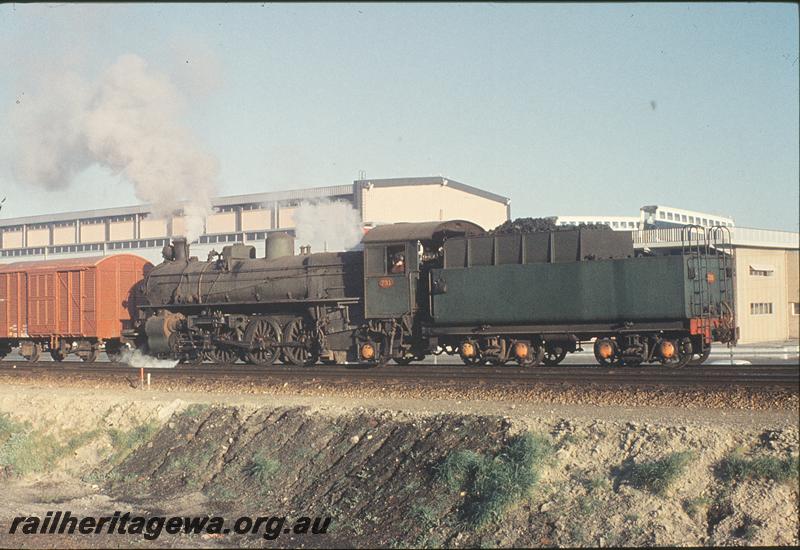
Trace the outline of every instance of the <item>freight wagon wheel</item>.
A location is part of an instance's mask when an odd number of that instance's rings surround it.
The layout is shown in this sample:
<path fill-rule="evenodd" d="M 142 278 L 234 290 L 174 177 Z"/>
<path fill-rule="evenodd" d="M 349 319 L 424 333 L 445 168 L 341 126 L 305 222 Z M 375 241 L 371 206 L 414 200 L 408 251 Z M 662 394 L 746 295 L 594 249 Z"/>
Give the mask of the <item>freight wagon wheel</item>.
<path fill-rule="evenodd" d="M 709 357 L 711 349 L 711 347 L 709 344 L 701 354 L 693 355 L 692 359 L 688 360 L 688 365 L 694 366 L 698 366 L 704 363 Z"/>
<path fill-rule="evenodd" d="M 91 363 L 95 361 L 97 361 L 96 360 L 98 356 L 98 351 L 96 348 L 92 348 L 90 351 L 82 355 L 81 354 L 81 359 L 85 362 Z"/>
<path fill-rule="evenodd" d="M 63 349 L 59 345 L 59 347 L 51 349 L 50 352 L 51 358 L 55 361 L 61 362 L 65 359 L 67 355 Z"/>
<path fill-rule="evenodd" d="M 279 345 L 281 341 L 281 333 L 280 326 L 273 320 L 266 318 L 258 318 L 251 321 L 248 325 L 244 335 L 244 342 L 251 346 L 252 350 L 245 353 L 245 361 L 255 365 L 266 366 L 273 365 L 279 354 Z"/>
<path fill-rule="evenodd" d="M 545 346 L 543 361 L 545 365 L 549 366 L 553 366 L 558 364 L 565 358 L 567 354 L 567 350 L 560 346 L 550 345 Z"/>
<path fill-rule="evenodd" d="M 41 352 L 41 345 L 37 343 L 32 346 L 31 353 L 30 355 L 23 355 L 27 361 L 31 362 L 35 362 L 39 360 Z"/>
<path fill-rule="evenodd" d="M 314 338 L 313 331 L 310 330 L 303 318 L 297 317 L 288 323 L 284 329 L 283 334 L 283 342 L 296 345 L 283 348 L 283 357 L 288 364 L 299 366 L 308 366 L 312 365 L 317 361 L 318 357 L 312 350 L 314 343 Z"/>

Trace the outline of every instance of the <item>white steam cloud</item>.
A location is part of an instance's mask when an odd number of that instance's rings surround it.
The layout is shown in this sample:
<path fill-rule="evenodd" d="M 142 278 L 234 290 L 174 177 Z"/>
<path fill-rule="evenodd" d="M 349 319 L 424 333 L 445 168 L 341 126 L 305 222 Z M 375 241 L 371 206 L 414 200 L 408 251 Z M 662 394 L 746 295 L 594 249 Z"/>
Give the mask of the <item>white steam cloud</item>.
<path fill-rule="evenodd" d="M 151 205 L 155 217 L 165 217 L 182 208 L 186 217 L 186 236 L 191 242 L 204 231 L 204 218 L 211 212 L 210 199 L 214 192 L 218 169 L 217 159 L 200 149 L 189 132 L 180 122 L 184 107 L 181 95 L 167 77 L 150 68 L 142 58 L 131 54 L 121 56 L 96 81 L 90 81 L 72 72 L 48 79 L 40 92 L 13 106 L 10 118 L 14 139 L 14 173 L 17 180 L 51 189 L 68 188 L 76 174 L 95 164 L 121 175 L 133 184 L 137 198 Z"/>
<path fill-rule="evenodd" d="M 363 236 L 362 224 L 358 213 L 348 202 L 323 200 L 316 202 L 304 202 L 294 211 L 294 220 L 296 240 L 298 245 L 311 245 L 311 252 L 336 251 L 343 251 L 352 249 L 360 243 Z"/>
<path fill-rule="evenodd" d="M 121 356 L 121 362 L 125 363 L 135 368 L 161 369 L 168 368 L 173 368 L 177 366 L 178 361 L 172 360 L 160 360 L 156 358 L 142 354 L 139 350 L 124 350 Z"/>

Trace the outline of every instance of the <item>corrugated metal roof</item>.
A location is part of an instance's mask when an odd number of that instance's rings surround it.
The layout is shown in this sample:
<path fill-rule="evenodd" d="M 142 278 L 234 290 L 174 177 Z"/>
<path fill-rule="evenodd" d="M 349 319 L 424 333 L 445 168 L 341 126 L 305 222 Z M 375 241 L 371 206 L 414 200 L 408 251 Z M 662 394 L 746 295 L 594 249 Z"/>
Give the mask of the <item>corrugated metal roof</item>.
<path fill-rule="evenodd" d="M 86 268 L 98 265 L 104 261 L 118 259 L 122 256 L 133 257 L 139 257 L 131 254 L 113 254 L 111 255 L 103 256 L 68 258 L 45 260 L 34 260 L 30 261 L 16 262 L 9 264 L 0 265 L 0 273 L 5 273 L 23 271 L 29 271 L 43 269 L 47 270 L 55 268 L 59 269 L 80 268 Z"/>
<path fill-rule="evenodd" d="M 361 241 L 365 243 L 394 242 L 402 241 L 431 240 L 438 234 L 443 236 L 458 235 L 474 235 L 486 233 L 481 227 L 474 223 L 463 220 L 453 220 L 451 221 L 437 221 L 413 223 L 398 223 L 379 226 L 369 230 Z"/>

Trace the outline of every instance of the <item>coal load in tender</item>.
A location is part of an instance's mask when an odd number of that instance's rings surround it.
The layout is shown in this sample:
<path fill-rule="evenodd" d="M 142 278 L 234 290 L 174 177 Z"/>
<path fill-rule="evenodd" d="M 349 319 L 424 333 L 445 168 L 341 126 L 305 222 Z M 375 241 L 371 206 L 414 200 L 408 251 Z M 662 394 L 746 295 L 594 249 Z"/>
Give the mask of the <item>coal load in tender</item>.
<path fill-rule="evenodd" d="M 508 220 L 487 233 L 493 235 L 517 234 L 543 232 L 562 231 L 575 230 L 575 226 L 567 225 L 559 226 L 555 224 L 556 217 L 546 217 L 544 218 L 518 218 L 514 220 Z M 610 227 L 604 224 L 579 224 L 577 227 L 582 229 L 591 229 L 612 231 Z"/>

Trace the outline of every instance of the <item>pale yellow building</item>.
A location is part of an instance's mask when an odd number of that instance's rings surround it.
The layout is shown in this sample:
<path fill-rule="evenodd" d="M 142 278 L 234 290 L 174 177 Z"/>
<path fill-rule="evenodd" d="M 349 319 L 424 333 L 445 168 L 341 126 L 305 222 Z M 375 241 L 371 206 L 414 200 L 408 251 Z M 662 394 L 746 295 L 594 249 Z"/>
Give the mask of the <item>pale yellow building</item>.
<path fill-rule="evenodd" d="M 365 226 L 404 221 L 428 221 L 459 218 L 471 221 L 490 229 L 506 221 L 510 213 L 510 199 L 442 177 L 412 178 L 358 180 L 352 184 L 222 197 L 212 200 L 213 212 L 205 220 L 205 231 L 192 246 L 193 253 L 203 258 L 221 243 L 243 242 L 262 245 L 270 231 L 294 231 L 296 210 L 303 202 L 342 201 L 351 204 Z M 186 221 L 180 210 L 168 218 L 155 218 L 147 205 L 138 206 L 31 216 L 0 220 L 0 261 L 88 256 L 121 252 L 134 252 L 156 263 L 161 261 L 161 249 L 173 236 L 186 234 Z"/>

